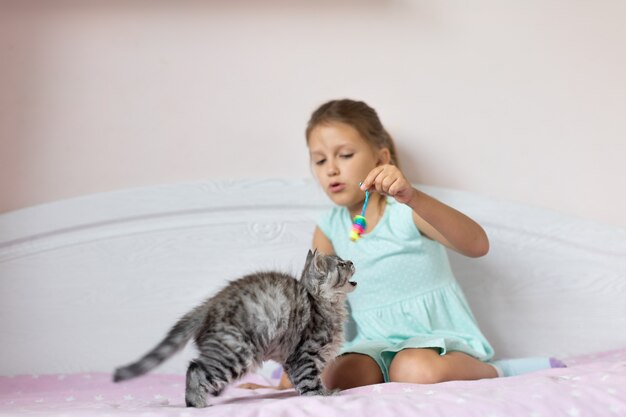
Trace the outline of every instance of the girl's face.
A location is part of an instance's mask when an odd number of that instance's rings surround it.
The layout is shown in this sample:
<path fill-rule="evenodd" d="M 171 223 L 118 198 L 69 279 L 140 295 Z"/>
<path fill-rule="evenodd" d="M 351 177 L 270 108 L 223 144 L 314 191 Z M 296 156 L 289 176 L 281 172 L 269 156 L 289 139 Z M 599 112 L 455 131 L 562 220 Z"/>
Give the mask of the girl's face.
<path fill-rule="evenodd" d="M 335 204 L 350 207 L 360 204 L 366 195 L 359 187 L 359 183 L 364 180 L 371 170 L 378 165 L 389 162 L 389 151 L 385 148 L 378 150 L 361 137 L 357 130 L 348 124 L 335 122 L 316 126 L 310 133 L 308 143 L 312 170 L 316 178 L 326 193 Z"/>

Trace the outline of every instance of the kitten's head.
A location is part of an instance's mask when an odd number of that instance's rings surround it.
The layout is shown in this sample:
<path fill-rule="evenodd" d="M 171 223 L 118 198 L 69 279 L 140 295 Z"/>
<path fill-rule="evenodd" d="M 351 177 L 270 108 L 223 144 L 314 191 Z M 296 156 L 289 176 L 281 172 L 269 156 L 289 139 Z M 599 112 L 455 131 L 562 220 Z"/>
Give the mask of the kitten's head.
<path fill-rule="evenodd" d="M 319 295 L 346 294 L 354 290 L 357 284 L 350 280 L 355 271 L 354 264 L 350 261 L 345 261 L 335 255 L 325 255 L 318 252 L 309 250 L 302 275 L 300 280 L 311 293 L 315 295 Z"/>

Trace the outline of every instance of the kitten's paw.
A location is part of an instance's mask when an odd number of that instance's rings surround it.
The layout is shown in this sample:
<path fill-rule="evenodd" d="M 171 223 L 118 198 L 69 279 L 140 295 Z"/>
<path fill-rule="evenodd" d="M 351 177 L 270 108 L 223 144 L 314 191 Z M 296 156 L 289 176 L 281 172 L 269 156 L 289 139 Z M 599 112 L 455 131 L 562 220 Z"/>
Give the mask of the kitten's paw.
<path fill-rule="evenodd" d="M 203 408 L 207 407 L 207 403 L 206 400 L 192 400 L 186 399 L 186 406 L 189 407 L 199 408 Z"/>
<path fill-rule="evenodd" d="M 302 392 L 301 395 L 304 396 L 313 396 L 317 395 L 322 396 L 332 396 L 336 395 L 341 391 L 337 389 L 332 390 L 324 389 L 315 389 L 317 390 L 313 390 Z"/>
<path fill-rule="evenodd" d="M 319 395 L 324 396 L 326 395 L 326 391 L 324 390 L 311 390 L 309 391 L 304 391 L 300 393 L 300 395 L 305 396 L 314 396 Z"/>
<path fill-rule="evenodd" d="M 207 407 L 207 404 L 206 395 L 202 395 L 201 393 L 186 393 L 185 400 L 186 406 L 188 407 L 201 408 Z"/>

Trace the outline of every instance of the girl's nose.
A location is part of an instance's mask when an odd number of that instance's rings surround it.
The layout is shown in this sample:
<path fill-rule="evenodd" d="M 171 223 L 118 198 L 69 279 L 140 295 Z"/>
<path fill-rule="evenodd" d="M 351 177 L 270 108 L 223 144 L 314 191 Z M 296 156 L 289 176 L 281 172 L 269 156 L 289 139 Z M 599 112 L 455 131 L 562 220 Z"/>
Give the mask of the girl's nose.
<path fill-rule="evenodd" d="M 339 174 L 338 173 L 338 169 L 334 162 L 328 161 L 327 168 L 327 175 L 331 176 Z"/>

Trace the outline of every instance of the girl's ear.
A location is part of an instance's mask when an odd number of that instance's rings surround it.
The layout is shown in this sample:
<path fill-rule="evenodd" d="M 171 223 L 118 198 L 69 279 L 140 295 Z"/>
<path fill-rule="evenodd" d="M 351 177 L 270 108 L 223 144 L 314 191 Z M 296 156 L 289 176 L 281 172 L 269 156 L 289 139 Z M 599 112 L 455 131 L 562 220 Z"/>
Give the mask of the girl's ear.
<path fill-rule="evenodd" d="M 389 164 L 391 161 L 391 154 L 389 149 L 384 147 L 384 148 L 379 149 L 377 152 L 377 166 Z"/>

